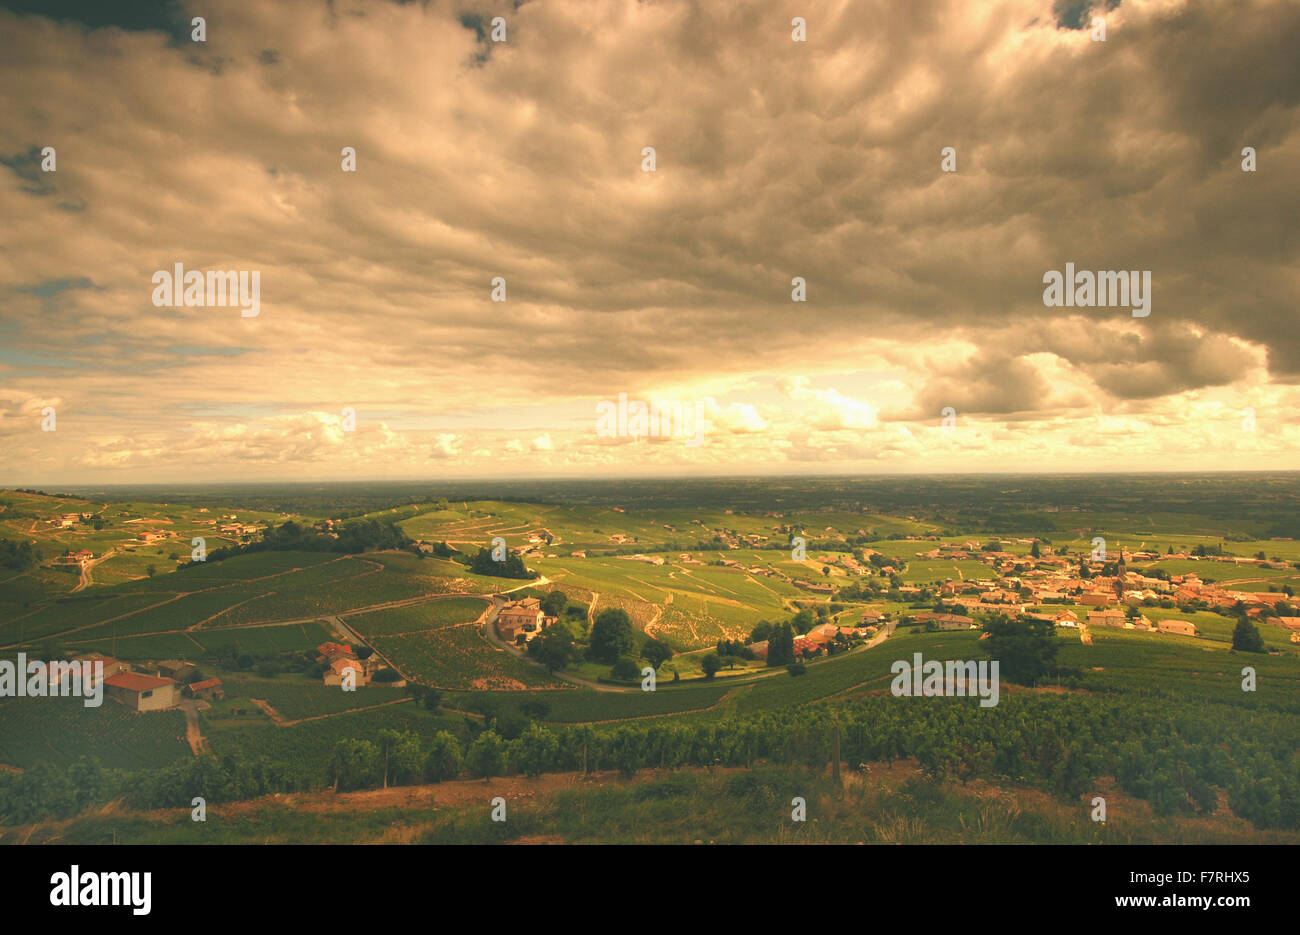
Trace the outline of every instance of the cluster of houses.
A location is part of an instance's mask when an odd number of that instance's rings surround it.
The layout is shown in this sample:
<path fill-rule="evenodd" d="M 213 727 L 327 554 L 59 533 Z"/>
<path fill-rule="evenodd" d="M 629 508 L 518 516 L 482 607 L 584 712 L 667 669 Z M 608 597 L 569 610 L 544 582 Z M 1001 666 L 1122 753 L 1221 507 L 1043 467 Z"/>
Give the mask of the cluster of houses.
<path fill-rule="evenodd" d="M 1141 615 L 1129 616 L 1124 608 L 1148 606 L 1162 601 L 1182 606 L 1202 604 L 1208 609 L 1222 611 L 1244 608 L 1248 616 L 1300 632 L 1300 619 L 1278 614 L 1273 608 L 1290 600 L 1284 593 L 1240 591 L 1216 584 L 1208 584 L 1194 573 L 1158 578 L 1129 570 L 1128 563 L 1180 559 L 1257 565 L 1271 568 L 1286 567 L 1285 563 L 1254 558 L 1171 555 L 1148 551 L 1117 550 L 1117 574 L 1080 577 L 1078 558 L 1052 554 L 1049 546 L 1043 546 L 1040 558 L 982 549 L 977 542 L 942 544 L 919 557 L 982 560 L 998 574 L 998 578 L 949 581 L 938 587 L 939 597 L 959 600 L 968 613 L 995 612 L 1051 620 L 1059 626 L 1077 627 L 1083 622 L 1090 626 L 1120 627 L 1191 636 L 1197 635 L 1195 625 L 1186 620 L 1151 621 Z M 1026 605 L 1068 603 L 1087 609 L 1084 622 L 1072 610 L 1025 613 Z M 941 626 L 960 625 L 957 621 L 939 621 Z M 1089 566 L 1100 570 L 1105 563 L 1093 562 Z"/>
<path fill-rule="evenodd" d="M 224 523 L 217 527 L 219 533 L 226 535 L 230 535 L 238 537 L 258 535 L 261 531 L 261 527 L 252 524 L 235 522 L 233 523 Z"/>
<path fill-rule="evenodd" d="M 622 560 L 639 561 L 658 566 L 665 564 L 665 559 L 661 556 L 651 556 L 639 553 L 631 555 L 618 556 Z"/>
<path fill-rule="evenodd" d="M 184 698 L 205 701 L 223 700 L 225 696 L 222 680 L 216 677 L 200 679 L 198 669 L 193 663 L 182 660 L 165 660 L 139 664 L 139 669 L 134 671 L 130 664 L 100 653 L 87 653 L 72 658 L 73 663 L 101 663 L 104 690 L 107 697 L 138 713 L 174 709 Z M 359 660 L 351 645 L 327 641 L 317 648 L 317 662 L 327 665 L 323 680 L 325 686 L 339 686 L 350 669 L 354 673 L 356 686 L 368 685 L 379 665 L 374 658 Z M 399 688 L 407 684 L 401 679 L 381 684 Z"/>
<path fill-rule="evenodd" d="M 970 616 L 937 612 L 927 612 L 915 615 L 916 621 L 924 623 L 933 623 L 938 630 L 961 630 L 977 628 L 976 621 Z"/>
<path fill-rule="evenodd" d="M 165 660 L 141 665 L 141 671 L 134 671 L 128 663 L 100 653 L 87 653 L 72 658 L 73 663 L 101 664 L 104 693 L 106 697 L 137 713 L 174 709 L 185 698 L 207 700 L 218 700 L 224 697 L 221 680 L 217 678 L 195 680 L 198 670 L 192 663 L 176 660 Z"/>
<path fill-rule="evenodd" d="M 495 623 L 497 633 L 501 639 L 514 643 L 533 639 L 547 627 L 556 622 L 557 617 L 546 615 L 540 605 L 540 599 L 530 597 L 507 603 L 499 610 Z"/>
<path fill-rule="evenodd" d="M 813 627 L 805 634 L 793 638 L 793 650 L 796 659 L 814 658 L 828 654 L 831 648 L 831 644 L 839 640 L 846 643 L 854 640 L 869 638 L 877 633 L 875 625 L 888 617 L 878 612 L 870 611 L 862 615 L 863 626 L 842 626 L 832 623 L 821 624 Z M 766 659 L 768 651 L 768 641 L 760 641 L 747 646 L 757 658 Z"/>
<path fill-rule="evenodd" d="M 369 684 L 377 668 L 375 657 L 360 659 L 354 647 L 349 644 L 328 641 L 317 647 L 316 662 L 326 667 L 322 677 L 324 686 L 341 686 L 351 673 L 351 684 L 357 688 Z"/>
<path fill-rule="evenodd" d="M 808 581 L 796 581 L 779 569 L 763 565 L 747 565 L 739 561 L 723 556 L 716 560 L 717 564 L 753 575 L 766 577 L 803 587 L 809 590 L 814 590 L 814 586 Z M 684 563 L 703 564 L 697 560 L 690 559 L 689 554 L 683 553 L 682 558 Z M 825 590 L 819 593 L 833 593 L 834 589 L 826 584 Z"/>
<path fill-rule="evenodd" d="M 89 550 L 84 549 L 76 550 L 69 549 L 63 555 L 53 561 L 56 564 L 70 564 L 81 565 L 93 559 L 93 553 Z"/>

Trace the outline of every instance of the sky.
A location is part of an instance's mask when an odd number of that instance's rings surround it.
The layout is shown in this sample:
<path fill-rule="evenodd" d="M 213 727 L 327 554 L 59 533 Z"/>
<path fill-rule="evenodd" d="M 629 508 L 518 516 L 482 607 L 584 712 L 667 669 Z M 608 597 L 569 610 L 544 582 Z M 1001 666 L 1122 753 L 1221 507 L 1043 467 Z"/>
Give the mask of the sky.
<path fill-rule="evenodd" d="M 1158 0 L 932 2 L 532 0 L 524 3 L 200 0 L 123 4 L 0 1 L 0 485 L 398 478 L 1288 469 L 1300 466 L 1300 55 L 1300 4 Z M 1046 275 L 1073 269 L 1150 273 L 1149 315 L 1121 306 L 1064 307 L 1044 302 Z M 257 315 L 233 302 L 177 304 L 155 276 L 176 269 L 257 274 Z M 638 418 L 639 404 L 675 406 L 682 421 L 669 427 Z"/>

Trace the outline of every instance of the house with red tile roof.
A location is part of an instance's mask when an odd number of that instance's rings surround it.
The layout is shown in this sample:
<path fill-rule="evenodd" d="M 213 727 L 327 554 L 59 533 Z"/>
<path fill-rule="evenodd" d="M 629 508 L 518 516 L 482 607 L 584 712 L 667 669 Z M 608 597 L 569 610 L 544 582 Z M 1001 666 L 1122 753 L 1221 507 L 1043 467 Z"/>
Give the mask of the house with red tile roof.
<path fill-rule="evenodd" d="M 323 683 L 327 686 L 337 686 L 342 685 L 346 672 L 352 671 L 354 679 L 353 683 L 357 688 L 366 685 L 370 677 L 365 663 L 353 658 L 339 657 L 331 662 L 323 677 Z"/>
<path fill-rule="evenodd" d="M 832 641 L 839 634 L 839 629 L 836 625 L 828 623 L 816 626 L 810 629 L 806 636 L 807 639 L 820 645 L 823 645 Z"/>
<path fill-rule="evenodd" d="M 177 684 L 173 679 L 156 677 L 130 672 L 120 672 L 104 679 L 104 687 L 109 697 L 138 713 L 149 711 L 165 710 L 175 707 L 177 703 Z"/>
<path fill-rule="evenodd" d="M 220 679 L 215 677 L 187 684 L 181 691 L 187 697 L 206 700 L 222 700 L 225 696 Z"/>
<path fill-rule="evenodd" d="M 334 642 L 326 642 L 317 647 L 318 656 L 316 660 L 319 663 L 330 663 L 340 656 L 352 657 L 354 653 L 353 647 L 348 644 L 342 644 Z"/>
<path fill-rule="evenodd" d="M 1124 628 L 1127 621 L 1125 613 L 1117 609 L 1110 609 L 1101 611 L 1087 613 L 1087 623 L 1091 626 L 1103 626 Z"/>
<path fill-rule="evenodd" d="M 819 655 L 824 651 L 823 647 L 818 643 L 803 636 L 794 637 L 793 644 L 793 650 L 796 658 Z"/>

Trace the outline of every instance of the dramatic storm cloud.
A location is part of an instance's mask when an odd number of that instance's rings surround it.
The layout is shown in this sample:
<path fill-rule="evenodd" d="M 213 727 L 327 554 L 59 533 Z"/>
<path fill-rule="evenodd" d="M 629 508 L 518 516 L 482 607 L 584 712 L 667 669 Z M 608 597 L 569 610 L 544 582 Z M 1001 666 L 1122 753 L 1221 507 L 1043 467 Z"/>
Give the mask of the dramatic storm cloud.
<path fill-rule="evenodd" d="M 1177 0 L 738 4 L 541 0 L 520 4 L 185 0 L 158 21 L 118 21 L 98 6 L 56 17 L 0 7 L 0 404 L 0 482 L 838 470 L 942 471 L 1293 467 L 1300 437 L 1293 418 L 1300 400 L 1300 231 L 1300 6 L 1290 2 L 1201 3 Z M 1066 269 L 1151 272 L 1149 316 L 1121 307 L 1045 306 L 1043 275 Z M 158 307 L 153 276 L 176 269 L 259 273 L 260 313 L 242 316 L 240 305 Z M 676 405 L 675 431 L 600 433 L 600 403 Z M 206 42 L 191 41 L 191 17 L 205 17 Z M 806 20 L 806 41 L 792 41 L 792 18 Z M 1105 41 L 1093 41 L 1093 17 L 1105 17 Z M 492 41 L 495 16 L 504 17 L 505 42 Z"/>

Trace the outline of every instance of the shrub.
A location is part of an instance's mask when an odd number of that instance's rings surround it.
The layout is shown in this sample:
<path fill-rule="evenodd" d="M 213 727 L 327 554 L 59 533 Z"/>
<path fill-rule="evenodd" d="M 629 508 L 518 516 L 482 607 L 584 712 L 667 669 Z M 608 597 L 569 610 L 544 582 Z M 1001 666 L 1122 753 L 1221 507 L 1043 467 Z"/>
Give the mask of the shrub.
<path fill-rule="evenodd" d="M 635 660 L 625 655 L 617 658 L 610 671 L 610 678 L 620 681 L 636 681 L 640 674 L 640 670 Z"/>

